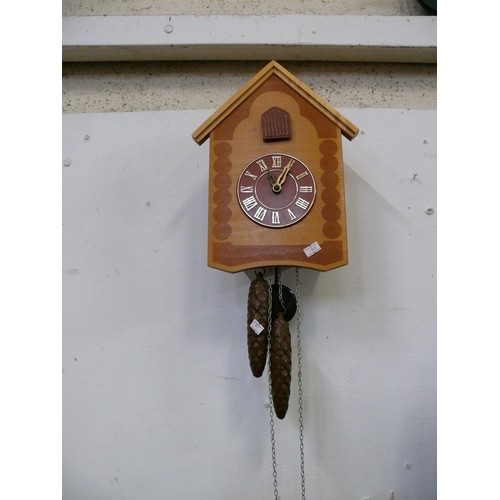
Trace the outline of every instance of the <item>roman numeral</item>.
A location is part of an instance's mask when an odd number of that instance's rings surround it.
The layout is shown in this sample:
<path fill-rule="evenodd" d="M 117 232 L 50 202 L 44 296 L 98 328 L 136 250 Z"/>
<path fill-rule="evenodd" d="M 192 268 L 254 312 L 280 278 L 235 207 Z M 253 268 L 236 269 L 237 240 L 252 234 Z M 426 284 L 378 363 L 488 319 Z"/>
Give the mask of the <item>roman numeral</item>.
<path fill-rule="evenodd" d="M 263 159 L 260 159 L 256 161 L 257 164 L 260 168 L 261 172 L 264 172 L 268 170 L 268 168 Z"/>
<path fill-rule="evenodd" d="M 272 212 L 272 224 L 280 224 L 279 212 Z"/>
<path fill-rule="evenodd" d="M 254 215 L 255 218 L 261 221 L 263 221 L 265 216 L 267 212 L 267 209 L 262 208 L 264 207 L 259 207 Z"/>
<path fill-rule="evenodd" d="M 309 175 L 308 171 L 305 171 L 295 177 L 297 181 L 298 180 L 299 180 L 304 177 L 308 175 Z"/>
<path fill-rule="evenodd" d="M 310 203 L 310 202 L 307 201 L 301 198 L 298 198 L 295 203 L 297 206 L 305 210 L 307 209 Z"/>
<path fill-rule="evenodd" d="M 272 156 L 272 167 L 270 168 L 281 168 L 282 162 L 282 157 L 280 156 Z"/>
<path fill-rule="evenodd" d="M 258 179 L 257 178 L 257 175 L 251 174 L 248 170 L 246 171 L 245 171 L 244 175 L 249 177 L 253 179 L 254 180 Z"/>
<path fill-rule="evenodd" d="M 242 200 L 242 202 L 245 207 L 248 212 L 258 204 L 256 200 L 253 196 L 252 196 Z"/>
<path fill-rule="evenodd" d="M 289 209 L 287 209 L 288 214 L 290 218 L 290 220 L 295 220 L 297 218 L 293 212 Z"/>
<path fill-rule="evenodd" d="M 253 193 L 254 186 L 240 186 L 240 192 L 243 193 Z"/>
<path fill-rule="evenodd" d="M 304 193 L 312 193 L 313 189 L 312 186 L 300 186 L 299 191 L 299 192 Z"/>

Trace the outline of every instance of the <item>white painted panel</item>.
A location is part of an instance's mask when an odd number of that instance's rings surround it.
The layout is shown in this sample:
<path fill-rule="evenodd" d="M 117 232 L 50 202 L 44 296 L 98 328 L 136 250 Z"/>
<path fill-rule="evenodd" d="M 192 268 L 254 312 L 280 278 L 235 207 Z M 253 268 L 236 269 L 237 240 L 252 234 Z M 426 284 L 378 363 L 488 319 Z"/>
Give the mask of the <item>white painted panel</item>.
<path fill-rule="evenodd" d="M 266 380 L 252 378 L 247 364 L 245 319 L 249 279 L 245 273 L 229 274 L 206 267 L 208 144 L 198 147 L 190 135 L 212 110 L 133 113 L 64 115 L 64 207 L 63 460 L 63 498 L 74 500 L 148 499 L 221 500 L 272 498 L 272 490 Z M 301 271 L 306 484 L 308 498 L 351 500 L 365 499 L 430 500 L 436 498 L 436 459 L 435 246 L 436 214 L 426 214 L 428 208 L 436 209 L 436 112 L 428 110 L 339 109 L 362 130 L 353 143 L 344 142 L 350 265 L 327 273 Z M 276 423 L 279 490 L 282 499 L 300 498 L 300 482 L 296 380 L 294 373 L 291 408 L 285 420 Z M 293 269 L 283 273 L 284 282 L 293 288 Z"/>
<path fill-rule="evenodd" d="M 424 63 L 435 63 L 437 55 L 437 41 L 436 16 L 323 16 L 307 15 L 235 16 L 81 16 L 63 18 L 62 51 L 64 61 L 145 60 L 250 60 L 270 60 L 373 61 Z"/>

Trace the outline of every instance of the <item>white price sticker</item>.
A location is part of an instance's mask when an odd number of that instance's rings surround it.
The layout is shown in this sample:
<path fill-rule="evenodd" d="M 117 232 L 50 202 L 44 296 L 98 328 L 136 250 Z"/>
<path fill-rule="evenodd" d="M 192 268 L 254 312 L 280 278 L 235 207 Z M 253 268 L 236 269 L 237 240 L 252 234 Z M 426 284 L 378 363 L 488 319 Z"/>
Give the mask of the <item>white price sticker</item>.
<path fill-rule="evenodd" d="M 264 328 L 255 318 L 250 325 L 250 326 L 254 331 L 258 336 L 264 329 Z"/>
<path fill-rule="evenodd" d="M 314 254 L 321 250 L 321 249 L 320 245 L 316 242 L 314 242 L 303 250 L 307 257 L 311 257 Z"/>

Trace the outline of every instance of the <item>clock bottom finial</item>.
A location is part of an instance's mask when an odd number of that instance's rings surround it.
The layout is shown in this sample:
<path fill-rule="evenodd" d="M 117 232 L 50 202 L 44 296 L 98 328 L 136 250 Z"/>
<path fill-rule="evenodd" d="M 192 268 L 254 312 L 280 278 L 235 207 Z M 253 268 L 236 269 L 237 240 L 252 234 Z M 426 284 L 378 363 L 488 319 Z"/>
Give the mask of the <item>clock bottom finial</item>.
<path fill-rule="evenodd" d="M 278 312 L 278 316 L 273 322 L 271 336 L 271 352 L 270 356 L 271 368 L 271 387 L 273 403 L 276 415 L 279 419 L 283 419 L 287 413 L 290 395 L 291 377 L 291 337 L 288 323 L 284 318 L 282 312 Z"/>
<path fill-rule="evenodd" d="M 249 361 L 252 374 L 256 377 L 260 377 L 264 370 L 266 363 L 268 347 L 268 321 L 269 315 L 268 310 L 269 306 L 269 285 L 261 273 L 258 273 L 255 279 L 251 282 L 248 295 L 247 310 L 247 341 Z"/>

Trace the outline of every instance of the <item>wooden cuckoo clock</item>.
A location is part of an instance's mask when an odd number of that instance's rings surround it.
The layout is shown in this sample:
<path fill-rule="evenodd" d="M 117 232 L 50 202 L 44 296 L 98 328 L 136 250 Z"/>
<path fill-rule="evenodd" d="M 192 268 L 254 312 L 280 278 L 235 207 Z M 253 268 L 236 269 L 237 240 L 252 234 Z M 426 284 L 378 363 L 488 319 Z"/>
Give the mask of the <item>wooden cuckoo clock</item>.
<path fill-rule="evenodd" d="M 276 62 L 272 61 L 257 74 L 194 132 L 193 138 L 200 145 L 210 137 L 209 198 L 208 265 L 221 270 L 232 272 L 269 266 L 298 266 L 324 271 L 347 264 L 347 245 L 341 135 L 350 140 L 357 136 L 358 128 Z"/>
<path fill-rule="evenodd" d="M 291 337 L 288 324 L 298 310 L 299 267 L 325 271 L 344 265 L 348 262 L 342 150 L 342 136 L 352 141 L 359 129 L 278 63 L 273 61 L 268 64 L 200 126 L 193 134 L 194 140 L 200 145 L 210 138 L 208 218 L 208 266 L 228 272 L 255 270 L 247 300 L 247 338 L 250 367 L 254 376 L 261 377 L 267 362 L 271 405 L 271 430 L 273 425 L 273 407 L 277 417 L 283 419 L 287 411 L 291 380 Z M 297 319 L 297 337 L 300 437 L 302 454 L 302 401 L 300 343 L 300 319 Z M 281 268 L 296 268 L 296 293 L 281 283 Z M 276 469 L 274 469 L 275 495 L 277 499 Z M 270 272 L 274 279 L 274 283 L 268 282 Z M 274 435 L 272 431 L 273 455 L 274 451 Z"/>

